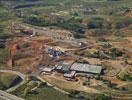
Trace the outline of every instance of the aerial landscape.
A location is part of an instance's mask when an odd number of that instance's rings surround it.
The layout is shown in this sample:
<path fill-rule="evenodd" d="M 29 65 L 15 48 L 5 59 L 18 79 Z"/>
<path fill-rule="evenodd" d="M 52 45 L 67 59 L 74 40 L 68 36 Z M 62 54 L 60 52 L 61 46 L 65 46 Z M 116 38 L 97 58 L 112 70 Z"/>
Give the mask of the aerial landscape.
<path fill-rule="evenodd" d="M 132 100 L 132 0 L 0 0 L 0 100 Z"/>

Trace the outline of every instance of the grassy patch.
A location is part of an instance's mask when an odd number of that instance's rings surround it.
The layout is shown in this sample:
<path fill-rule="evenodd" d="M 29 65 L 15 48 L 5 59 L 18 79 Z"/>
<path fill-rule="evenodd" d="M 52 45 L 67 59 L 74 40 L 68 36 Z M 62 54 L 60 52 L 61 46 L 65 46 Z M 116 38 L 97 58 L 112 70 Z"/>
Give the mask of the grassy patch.
<path fill-rule="evenodd" d="M 8 49 L 6 48 L 1 48 L 0 51 L 0 67 L 2 67 L 6 65 L 6 63 L 8 56 Z"/>
<path fill-rule="evenodd" d="M 18 76 L 14 74 L 4 73 L 0 73 L 0 89 L 4 90 L 9 88 L 9 86 L 10 88 L 14 80 L 18 78 Z"/>
<path fill-rule="evenodd" d="M 49 100 L 75 100 L 69 97 L 67 96 L 69 95 L 66 95 L 58 91 L 57 91 L 50 87 L 44 87 L 42 88 L 38 88 L 37 90 L 37 94 L 28 94 L 26 98 L 26 100 L 38 100 L 36 99 L 40 100 L 44 100 L 42 99 Z"/>
<path fill-rule="evenodd" d="M 45 84 L 41 83 L 41 84 L 36 90 L 32 92 L 29 90 L 31 92 L 28 92 L 24 97 L 24 93 L 25 89 L 26 89 L 30 86 L 27 84 L 30 84 L 28 83 L 32 81 L 28 81 L 28 82 L 18 88 L 14 91 L 11 93 L 13 94 L 23 98 L 27 100 L 75 100 L 75 99 L 68 96 L 69 95 L 64 94 L 59 91 L 56 90 L 51 87 L 50 87 Z M 34 78 L 29 78 L 33 81 L 34 79 L 36 81 L 36 79 Z M 38 81 L 40 80 L 37 80 L 37 82 Z"/>

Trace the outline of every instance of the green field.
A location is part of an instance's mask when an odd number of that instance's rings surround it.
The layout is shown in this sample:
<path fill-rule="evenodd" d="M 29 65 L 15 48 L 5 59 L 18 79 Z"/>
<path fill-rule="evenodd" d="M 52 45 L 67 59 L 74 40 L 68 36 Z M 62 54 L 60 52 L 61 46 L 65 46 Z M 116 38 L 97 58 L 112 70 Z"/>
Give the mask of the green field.
<path fill-rule="evenodd" d="M 8 49 L 6 48 L 0 48 L 0 68 L 4 67 L 8 58 Z"/>
<path fill-rule="evenodd" d="M 37 79 L 34 77 L 32 79 L 28 81 L 24 84 L 19 87 L 14 91 L 11 93 L 16 95 L 18 96 L 26 99 L 27 100 L 75 100 L 75 99 L 68 96 L 68 95 L 61 92 L 52 88 L 51 86 L 47 86 L 46 84 L 41 82 Z M 24 95 L 25 92 L 27 88 L 32 87 L 32 88 L 36 86 L 34 83 L 34 85 L 30 85 L 28 84 L 32 81 L 39 81 L 41 83 L 35 91 L 31 92 L 31 90 L 29 90 L 29 92 Z"/>
<path fill-rule="evenodd" d="M 100 33 L 107 32 L 109 32 L 105 30 L 114 31 L 112 30 L 116 31 L 119 29 L 128 27 L 132 22 L 132 19 L 126 16 L 125 15 L 126 11 L 128 11 L 131 9 L 132 1 L 130 0 L 54 0 L 54 2 L 51 0 L 37 0 L 39 1 L 31 0 L 11 0 L 13 1 L 8 1 L 8 5 L 5 1 L 1 6 L 0 9 L 0 19 L 1 17 L 0 24 L 0 34 L 9 32 L 8 31 L 8 25 L 13 21 L 22 21 L 22 22 L 38 26 L 47 26 L 51 27 L 54 26 L 70 30 L 76 33 L 75 37 L 85 37 L 80 33 L 83 32 L 79 30 L 93 29 L 97 29 L 96 33 Z M 88 26 L 82 25 L 82 20 L 86 18 L 89 21 L 84 23 L 88 24 L 86 25 Z"/>
<path fill-rule="evenodd" d="M 76 100 L 67 96 L 69 95 L 66 95 L 60 92 L 55 90 L 51 87 L 44 87 L 42 88 L 38 88 L 37 90 L 37 94 L 28 94 L 26 98 L 26 100 L 38 100 L 36 99 L 40 100 L 44 100 L 42 99 L 49 100 Z"/>
<path fill-rule="evenodd" d="M 12 35 L 9 29 L 10 24 L 15 21 L 17 22 L 19 18 L 16 17 L 13 10 L 3 5 L 0 5 L 0 39 L 4 39 L 10 37 Z M 4 37 L 6 38 L 3 38 Z"/>
<path fill-rule="evenodd" d="M 6 73 L 0 73 L 0 89 L 3 90 L 7 89 L 13 86 L 13 84 L 14 80 L 18 79 L 18 76 L 14 74 Z"/>

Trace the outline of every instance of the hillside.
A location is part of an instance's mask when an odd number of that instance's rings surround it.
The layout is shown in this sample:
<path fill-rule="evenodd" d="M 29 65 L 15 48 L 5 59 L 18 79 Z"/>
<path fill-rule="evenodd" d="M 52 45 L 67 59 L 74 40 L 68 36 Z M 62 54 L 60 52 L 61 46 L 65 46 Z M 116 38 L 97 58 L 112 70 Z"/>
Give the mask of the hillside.
<path fill-rule="evenodd" d="M 22 73 L 27 77 L 24 79 L 25 83 L 22 83 L 21 86 L 11 92 L 11 93 L 27 100 L 43 100 L 44 97 L 47 100 L 53 100 L 56 96 L 56 100 L 125 100 L 131 100 L 132 98 L 132 52 L 132 0 L 0 0 L 0 69 L 7 70 L 13 70 Z M 19 76 L 4 75 L 0 73 L 0 89 L 6 89 L 11 87 L 13 83 L 12 80 L 16 80 Z"/>

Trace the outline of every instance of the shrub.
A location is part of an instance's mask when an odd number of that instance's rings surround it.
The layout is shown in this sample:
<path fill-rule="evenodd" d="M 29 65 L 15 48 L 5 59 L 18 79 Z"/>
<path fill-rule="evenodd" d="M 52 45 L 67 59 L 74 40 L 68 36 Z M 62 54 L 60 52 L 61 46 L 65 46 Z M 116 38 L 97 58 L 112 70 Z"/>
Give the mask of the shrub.
<path fill-rule="evenodd" d="M 93 100 L 111 100 L 113 99 L 109 96 L 107 96 L 103 94 L 100 95 L 94 98 L 96 99 Z"/>
<path fill-rule="evenodd" d="M 117 49 L 117 48 L 114 48 L 110 49 L 111 54 L 110 52 L 110 55 L 113 57 L 119 57 L 123 55 L 123 52 Z"/>
<path fill-rule="evenodd" d="M 27 43 L 25 43 L 21 45 L 20 48 L 28 48 L 30 45 Z"/>
<path fill-rule="evenodd" d="M 81 91 L 74 90 L 70 92 L 69 96 L 72 97 L 77 97 L 80 92 Z"/>
<path fill-rule="evenodd" d="M 122 70 L 117 77 L 118 78 L 125 81 L 132 81 L 132 75 L 129 74 L 124 71 L 126 70 Z"/>

